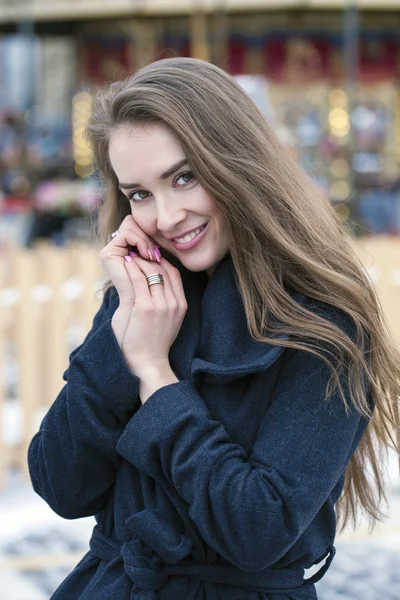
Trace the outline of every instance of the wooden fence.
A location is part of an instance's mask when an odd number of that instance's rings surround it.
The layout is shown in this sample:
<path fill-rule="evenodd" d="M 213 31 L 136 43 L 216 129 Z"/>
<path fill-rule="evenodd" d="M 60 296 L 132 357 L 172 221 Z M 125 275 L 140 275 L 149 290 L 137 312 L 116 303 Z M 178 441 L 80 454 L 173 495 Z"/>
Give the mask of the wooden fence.
<path fill-rule="evenodd" d="M 6 485 L 10 467 L 22 472 L 27 477 L 27 452 L 30 440 L 37 429 L 41 419 L 65 383 L 61 377 L 68 364 L 69 353 L 80 343 L 91 326 L 93 317 L 101 302 L 102 295 L 99 291 L 105 278 L 96 249 L 88 245 L 74 245 L 60 248 L 42 242 L 33 249 L 23 249 L 13 248 L 5 252 L 0 261 L 0 363 L 3 367 L 0 377 L 0 420 L 1 428 L 0 451 L 0 489 Z"/>
<path fill-rule="evenodd" d="M 100 304 L 102 295 L 99 291 L 105 278 L 98 256 L 98 250 L 88 245 L 73 245 L 61 248 L 41 244 L 30 250 L 12 249 L 0 257 L 0 364 L 4 366 L 0 373 L 0 490 L 7 484 L 10 468 L 15 469 L 27 478 L 27 452 L 30 440 L 38 428 L 41 419 L 64 385 L 62 375 L 68 364 L 69 353 L 80 343 L 91 327 L 93 317 Z M 400 341 L 400 238 L 375 237 L 355 242 L 355 248 L 375 283 L 388 319 L 394 333 Z M 10 384 L 10 373 L 14 368 L 14 375 Z"/>

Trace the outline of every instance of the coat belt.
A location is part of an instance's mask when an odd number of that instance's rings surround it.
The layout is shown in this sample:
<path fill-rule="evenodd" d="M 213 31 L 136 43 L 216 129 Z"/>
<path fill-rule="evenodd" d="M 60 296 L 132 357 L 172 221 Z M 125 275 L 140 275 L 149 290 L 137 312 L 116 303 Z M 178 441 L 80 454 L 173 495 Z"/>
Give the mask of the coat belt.
<path fill-rule="evenodd" d="M 292 569 L 287 568 L 277 569 L 268 568 L 258 572 L 245 572 L 232 565 L 201 563 L 185 560 L 172 564 L 162 562 L 161 558 L 138 537 L 126 543 L 122 543 L 107 536 L 100 529 L 96 524 L 90 541 L 90 549 L 99 558 L 108 562 L 119 558 L 123 560 L 125 571 L 137 589 L 154 591 L 160 589 L 167 581 L 170 576 L 175 576 L 195 579 L 203 582 L 241 587 L 266 593 L 286 593 L 302 587 L 308 586 L 319 580 L 326 571 L 333 557 L 334 548 L 325 564 L 314 577 L 304 580 L 304 568 Z"/>

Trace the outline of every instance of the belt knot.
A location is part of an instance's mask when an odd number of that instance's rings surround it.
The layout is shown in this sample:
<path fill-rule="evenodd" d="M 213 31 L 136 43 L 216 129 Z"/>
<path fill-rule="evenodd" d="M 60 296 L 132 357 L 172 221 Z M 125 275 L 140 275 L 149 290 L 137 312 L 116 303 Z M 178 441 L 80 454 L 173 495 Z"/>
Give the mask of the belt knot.
<path fill-rule="evenodd" d="M 153 550 L 144 544 L 140 538 L 136 538 L 131 541 L 124 543 L 121 548 L 121 555 L 123 559 L 125 571 L 135 585 L 143 589 L 153 591 L 160 589 L 167 582 L 168 574 L 161 571 L 161 559 Z"/>
<path fill-rule="evenodd" d="M 313 577 L 304 580 L 304 568 L 293 569 L 289 568 L 284 569 L 268 568 L 258 572 L 244 572 L 232 565 L 220 564 L 198 563 L 182 558 L 190 553 L 190 540 L 183 538 L 178 545 L 179 552 L 172 551 L 174 562 L 166 562 L 164 557 L 160 557 L 160 550 L 156 551 L 146 543 L 137 535 L 130 541 L 122 543 L 111 538 L 102 532 L 97 524 L 94 529 L 90 542 L 91 551 L 101 559 L 107 561 L 118 560 L 123 561 L 125 571 L 133 584 L 132 594 L 131 598 L 137 600 L 155 600 L 155 592 L 166 584 L 170 575 L 177 578 L 194 579 L 199 582 L 234 586 L 266 593 L 289 593 L 296 589 L 310 589 L 326 572 L 335 554 L 334 546 L 329 547 L 325 563 Z M 183 557 L 179 560 L 179 554 Z"/>

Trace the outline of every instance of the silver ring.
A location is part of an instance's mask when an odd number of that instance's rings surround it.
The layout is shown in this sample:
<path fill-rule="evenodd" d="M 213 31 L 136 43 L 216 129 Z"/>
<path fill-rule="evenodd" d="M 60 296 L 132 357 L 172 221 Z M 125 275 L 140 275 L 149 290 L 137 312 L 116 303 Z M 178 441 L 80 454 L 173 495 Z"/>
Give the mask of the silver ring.
<path fill-rule="evenodd" d="M 154 274 L 153 274 L 146 277 L 146 281 L 147 281 L 149 288 L 151 285 L 160 284 L 164 285 L 164 279 L 162 274 L 158 273 Z"/>
<path fill-rule="evenodd" d="M 119 235 L 119 231 L 117 230 L 115 231 L 111 234 L 111 238 L 113 239 L 115 237 Z"/>

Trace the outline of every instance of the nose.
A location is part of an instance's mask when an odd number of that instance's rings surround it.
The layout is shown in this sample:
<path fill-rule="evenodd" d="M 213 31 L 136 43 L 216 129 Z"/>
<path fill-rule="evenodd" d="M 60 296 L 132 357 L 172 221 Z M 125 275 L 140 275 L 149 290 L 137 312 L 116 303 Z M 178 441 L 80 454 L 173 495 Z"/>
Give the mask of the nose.
<path fill-rule="evenodd" d="M 179 224 L 185 221 L 187 212 L 184 208 L 177 206 L 176 200 L 169 198 L 164 199 L 158 198 L 156 204 L 157 208 L 156 219 L 156 225 L 157 229 L 161 234 L 169 237 L 175 233 L 178 229 L 182 229 Z"/>

